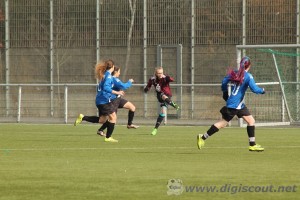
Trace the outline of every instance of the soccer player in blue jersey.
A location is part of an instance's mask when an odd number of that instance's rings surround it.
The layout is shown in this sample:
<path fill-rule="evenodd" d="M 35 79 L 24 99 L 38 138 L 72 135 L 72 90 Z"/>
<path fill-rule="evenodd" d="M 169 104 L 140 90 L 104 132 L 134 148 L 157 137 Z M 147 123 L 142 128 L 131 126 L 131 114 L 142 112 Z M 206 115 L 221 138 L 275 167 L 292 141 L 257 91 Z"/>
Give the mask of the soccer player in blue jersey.
<path fill-rule="evenodd" d="M 125 108 L 129 110 L 128 115 L 128 121 L 127 128 L 130 129 L 137 129 L 139 126 L 133 124 L 134 113 L 135 111 L 135 107 L 132 103 L 118 95 L 117 97 L 112 100 L 113 105 L 114 104 L 115 108 Z M 132 85 L 133 79 L 129 79 L 126 83 L 123 82 L 118 78 L 120 74 L 120 68 L 116 66 L 115 65 L 114 70 L 112 73 L 113 83 L 113 88 L 111 88 L 115 91 L 125 90 L 131 87 Z M 74 127 L 83 121 L 85 121 L 93 123 L 99 123 L 99 118 L 101 117 L 95 116 L 86 116 L 80 113 L 74 124 Z M 101 136 L 105 136 L 107 135 L 103 132 L 107 127 L 109 123 L 108 119 L 102 126 L 98 129 L 97 134 Z"/>
<path fill-rule="evenodd" d="M 117 98 L 118 95 L 125 95 L 124 91 L 119 91 L 113 90 L 114 82 L 111 74 L 114 70 L 114 62 L 111 60 L 106 60 L 108 61 L 98 63 L 95 68 L 95 73 L 98 80 L 100 80 L 98 85 L 96 98 L 95 102 L 98 109 L 99 117 L 95 116 L 90 117 L 80 114 L 76 120 L 74 124 L 75 125 L 79 124 L 83 119 L 92 122 L 98 120 L 98 122 L 102 124 L 106 123 L 107 127 L 107 131 L 105 139 L 106 142 L 119 142 L 111 137 L 114 130 L 115 124 L 117 120 L 117 116 L 116 113 L 117 109 L 116 104 L 112 102 Z"/>
<path fill-rule="evenodd" d="M 128 115 L 128 119 L 127 128 L 130 129 L 137 129 L 139 126 L 133 124 L 134 113 L 136 108 L 135 107 L 131 102 L 125 99 L 121 96 L 118 96 L 113 102 L 116 106 L 118 108 L 125 108 L 129 110 Z M 134 81 L 133 79 L 129 79 L 126 83 L 122 82 L 118 77 L 120 76 L 120 67 L 115 66 L 115 68 L 112 74 L 113 79 L 114 83 L 113 90 L 119 91 L 122 90 L 126 90 L 132 86 L 132 84 Z M 105 123 L 98 129 L 97 134 L 101 136 L 105 135 L 104 134 L 104 131 L 107 127 L 107 123 Z"/>
<path fill-rule="evenodd" d="M 247 131 L 249 139 L 249 151 L 254 151 L 258 152 L 260 151 L 264 151 L 264 148 L 259 145 L 255 143 L 255 120 L 249 111 L 244 102 L 244 96 L 246 91 L 249 87 L 253 93 L 259 94 L 263 94 L 265 93 L 264 89 L 257 86 L 253 77 L 248 71 L 250 70 L 251 66 L 251 62 L 249 57 L 246 56 L 242 58 L 240 63 L 240 67 L 238 71 L 230 69 L 228 73 L 223 80 L 222 83 L 223 98 L 226 102 L 226 106 L 222 107 L 220 111 L 222 115 L 222 120 L 212 125 L 205 134 L 201 134 L 197 135 L 197 144 L 199 149 L 202 149 L 204 146 L 206 138 L 207 139 L 215 133 L 219 131 L 219 129 L 223 128 L 227 126 L 229 121 L 231 121 L 236 114 L 239 118 L 243 118 L 247 123 Z M 231 89 L 231 93 L 232 94 L 228 95 L 228 83 L 232 83 Z"/>

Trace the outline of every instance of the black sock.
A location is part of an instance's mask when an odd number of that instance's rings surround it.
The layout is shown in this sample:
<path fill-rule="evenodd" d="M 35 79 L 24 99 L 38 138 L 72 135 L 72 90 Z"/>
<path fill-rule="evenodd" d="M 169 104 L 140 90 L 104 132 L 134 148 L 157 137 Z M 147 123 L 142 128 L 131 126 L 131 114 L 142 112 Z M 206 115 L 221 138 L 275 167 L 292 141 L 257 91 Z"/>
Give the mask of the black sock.
<path fill-rule="evenodd" d="M 108 122 L 109 124 L 108 120 L 104 123 L 103 124 L 98 130 L 100 131 L 104 131 L 108 126 Z"/>
<path fill-rule="evenodd" d="M 252 146 L 256 145 L 255 140 L 255 126 L 247 126 L 247 131 L 249 139 L 249 145 Z"/>
<path fill-rule="evenodd" d="M 134 117 L 134 112 L 129 110 L 128 115 L 128 125 L 131 125 Z"/>
<path fill-rule="evenodd" d="M 170 106 L 172 102 L 169 98 L 168 98 L 167 97 L 164 101 L 168 103 Z"/>
<path fill-rule="evenodd" d="M 164 101 L 168 104 L 175 108 L 175 105 L 172 100 L 169 99 L 171 98 L 166 98 Z"/>
<path fill-rule="evenodd" d="M 84 116 L 82 119 L 82 120 L 93 123 L 99 123 L 99 117 L 97 116 Z"/>
<path fill-rule="evenodd" d="M 208 138 L 208 137 L 213 135 L 215 133 L 219 131 L 219 129 L 214 125 L 213 125 L 208 129 L 207 133 L 202 136 L 203 141 L 204 140 Z"/>
<path fill-rule="evenodd" d="M 159 115 L 157 119 L 157 121 L 155 126 L 156 130 L 160 125 L 164 118 L 164 116 Z"/>
<path fill-rule="evenodd" d="M 106 137 L 107 138 L 111 137 L 114 129 L 115 123 L 112 123 L 107 121 L 108 123 Z"/>

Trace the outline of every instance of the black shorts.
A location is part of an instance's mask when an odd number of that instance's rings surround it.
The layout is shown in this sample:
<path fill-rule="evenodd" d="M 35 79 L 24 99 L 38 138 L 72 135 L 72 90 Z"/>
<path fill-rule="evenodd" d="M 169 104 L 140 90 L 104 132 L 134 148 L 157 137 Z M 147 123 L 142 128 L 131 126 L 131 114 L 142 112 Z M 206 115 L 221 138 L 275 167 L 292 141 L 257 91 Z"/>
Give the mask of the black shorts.
<path fill-rule="evenodd" d="M 97 105 L 98 111 L 99 116 L 106 116 L 115 112 L 116 112 L 117 109 L 114 103 L 113 103 L 114 101 L 111 102 L 106 104 L 103 104 Z"/>
<path fill-rule="evenodd" d="M 161 92 L 157 92 L 157 100 L 161 103 L 161 107 L 164 106 L 166 106 L 167 105 L 163 99 L 162 98 L 163 95 L 166 95 L 171 101 L 171 96 L 169 96 Z"/>
<path fill-rule="evenodd" d="M 123 108 L 124 106 L 124 105 L 129 101 L 120 97 L 118 98 L 116 98 L 116 99 L 112 101 L 115 107 L 118 108 Z"/>
<path fill-rule="evenodd" d="M 250 112 L 246 106 L 244 108 L 240 109 L 227 108 L 226 106 L 225 106 L 221 108 L 220 113 L 222 114 L 222 118 L 228 122 L 232 120 L 235 115 L 239 116 L 238 117 L 238 118 L 242 118 L 243 116 L 247 116 L 251 115 Z"/>

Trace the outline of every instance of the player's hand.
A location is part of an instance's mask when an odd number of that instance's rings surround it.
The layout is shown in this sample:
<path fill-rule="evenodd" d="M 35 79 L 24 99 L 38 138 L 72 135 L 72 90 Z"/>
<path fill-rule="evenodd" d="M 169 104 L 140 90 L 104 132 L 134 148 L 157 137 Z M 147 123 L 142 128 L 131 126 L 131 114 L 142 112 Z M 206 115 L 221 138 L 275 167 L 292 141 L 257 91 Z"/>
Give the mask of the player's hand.
<path fill-rule="evenodd" d="M 117 91 L 116 94 L 119 95 L 124 96 L 125 94 L 125 92 L 123 91 Z"/>
<path fill-rule="evenodd" d="M 262 88 L 263 90 L 262 94 L 265 94 L 265 90 L 266 89 Z"/>
<path fill-rule="evenodd" d="M 228 92 L 229 91 L 225 91 L 224 93 L 223 91 L 223 98 L 226 102 L 227 101 L 229 97 Z"/>
<path fill-rule="evenodd" d="M 133 83 L 135 81 L 133 79 L 129 79 L 129 81 Z"/>

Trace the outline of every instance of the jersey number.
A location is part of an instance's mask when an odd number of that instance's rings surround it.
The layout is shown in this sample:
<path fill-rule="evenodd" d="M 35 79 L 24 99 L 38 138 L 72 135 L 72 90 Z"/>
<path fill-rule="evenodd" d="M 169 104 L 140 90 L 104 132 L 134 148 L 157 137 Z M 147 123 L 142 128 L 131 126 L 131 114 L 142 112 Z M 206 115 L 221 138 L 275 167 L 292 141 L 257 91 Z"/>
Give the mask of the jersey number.
<path fill-rule="evenodd" d="M 237 95 L 238 92 L 240 88 L 240 85 L 237 86 L 237 84 L 234 84 L 232 92 L 232 95 L 235 95 L 233 96 Z"/>

